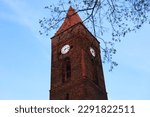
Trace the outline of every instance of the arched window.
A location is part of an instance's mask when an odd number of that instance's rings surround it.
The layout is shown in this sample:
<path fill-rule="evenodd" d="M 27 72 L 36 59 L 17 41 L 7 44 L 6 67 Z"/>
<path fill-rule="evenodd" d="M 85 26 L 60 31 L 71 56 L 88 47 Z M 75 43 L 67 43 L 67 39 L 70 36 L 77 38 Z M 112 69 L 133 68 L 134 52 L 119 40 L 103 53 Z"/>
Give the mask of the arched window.
<path fill-rule="evenodd" d="M 62 83 L 63 83 L 68 80 L 71 79 L 71 64 L 70 59 L 71 58 L 67 57 L 63 60 L 62 67 Z"/>

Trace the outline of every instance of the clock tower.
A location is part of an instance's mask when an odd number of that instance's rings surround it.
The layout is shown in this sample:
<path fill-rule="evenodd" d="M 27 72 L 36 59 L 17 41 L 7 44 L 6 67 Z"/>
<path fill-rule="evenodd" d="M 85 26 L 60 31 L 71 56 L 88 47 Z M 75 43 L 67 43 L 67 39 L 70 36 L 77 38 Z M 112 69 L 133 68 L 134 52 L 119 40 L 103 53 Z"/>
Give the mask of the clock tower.
<path fill-rule="evenodd" d="M 101 58 L 100 47 L 99 48 L 100 43 L 89 31 L 84 25 L 82 21 L 79 16 L 72 7 L 70 7 L 63 23 L 52 39 L 52 53 L 51 74 L 51 78 L 50 99 L 53 100 L 107 100 L 107 93 L 106 91 L 104 78 L 102 64 Z"/>

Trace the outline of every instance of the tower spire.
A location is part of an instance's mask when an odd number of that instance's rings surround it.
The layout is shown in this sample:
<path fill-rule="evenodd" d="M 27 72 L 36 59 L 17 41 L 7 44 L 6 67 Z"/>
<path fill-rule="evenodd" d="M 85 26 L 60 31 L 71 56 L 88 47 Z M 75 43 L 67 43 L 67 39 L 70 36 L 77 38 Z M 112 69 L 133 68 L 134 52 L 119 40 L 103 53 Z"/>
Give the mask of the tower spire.
<path fill-rule="evenodd" d="M 73 6 L 70 6 L 70 7 L 67 14 L 63 23 L 56 33 L 55 35 L 56 35 L 66 30 L 71 27 L 80 22 L 82 22 L 81 18 L 79 16 L 76 11 L 71 7 Z"/>

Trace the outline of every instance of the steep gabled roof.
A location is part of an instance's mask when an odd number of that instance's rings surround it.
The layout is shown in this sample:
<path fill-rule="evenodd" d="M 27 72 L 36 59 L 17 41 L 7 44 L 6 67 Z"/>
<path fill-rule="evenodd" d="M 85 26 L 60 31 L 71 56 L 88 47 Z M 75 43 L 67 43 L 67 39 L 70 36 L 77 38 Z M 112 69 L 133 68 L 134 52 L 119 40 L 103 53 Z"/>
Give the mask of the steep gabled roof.
<path fill-rule="evenodd" d="M 83 21 L 81 19 L 74 9 L 70 6 L 70 7 L 67 14 L 63 23 L 56 33 L 55 35 L 56 35 L 68 29 L 76 24 Z"/>

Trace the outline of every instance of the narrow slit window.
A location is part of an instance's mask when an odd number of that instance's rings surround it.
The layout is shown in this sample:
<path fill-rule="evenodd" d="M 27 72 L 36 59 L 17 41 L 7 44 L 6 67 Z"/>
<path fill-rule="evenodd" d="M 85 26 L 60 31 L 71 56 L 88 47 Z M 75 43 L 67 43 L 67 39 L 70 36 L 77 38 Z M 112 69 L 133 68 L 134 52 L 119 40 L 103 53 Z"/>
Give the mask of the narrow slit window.
<path fill-rule="evenodd" d="M 97 82 L 99 82 L 98 77 L 97 67 L 95 66 L 94 65 L 93 72 L 93 81 L 96 85 L 100 84 Z"/>
<path fill-rule="evenodd" d="M 62 67 L 62 83 L 66 82 L 65 81 L 65 65 L 64 67 L 65 64 L 63 62 Z"/>
<path fill-rule="evenodd" d="M 66 63 L 66 79 L 70 79 L 71 77 L 71 67 L 70 60 L 67 60 Z"/>
<path fill-rule="evenodd" d="M 69 100 L 69 93 L 67 93 L 66 96 L 66 100 Z"/>
<path fill-rule="evenodd" d="M 64 59 L 62 65 L 62 83 L 63 83 L 71 78 L 71 65 L 70 58 L 68 57 Z"/>

